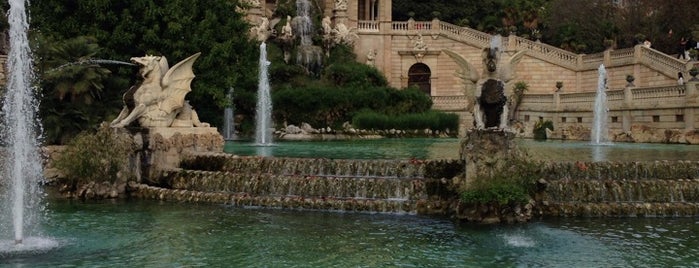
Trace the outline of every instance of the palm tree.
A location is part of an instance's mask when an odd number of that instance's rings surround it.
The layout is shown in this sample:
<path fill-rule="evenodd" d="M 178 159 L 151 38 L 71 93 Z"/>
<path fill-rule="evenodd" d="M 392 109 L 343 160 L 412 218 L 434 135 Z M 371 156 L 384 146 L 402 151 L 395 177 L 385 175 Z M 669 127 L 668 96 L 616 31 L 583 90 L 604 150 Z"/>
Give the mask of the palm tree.
<path fill-rule="evenodd" d="M 114 78 L 110 70 L 91 61 L 101 50 L 91 37 L 79 37 L 58 42 L 39 38 L 38 46 L 34 54 L 38 56 L 37 66 L 42 94 L 42 101 L 40 112 L 45 131 L 44 136 L 47 143 L 65 143 L 68 137 L 72 137 L 81 131 L 90 128 L 105 119 L 105 113 L 112 109 L 116 110 L 120 107 L 112 107 L 103 104 L 105 84 Z"/>

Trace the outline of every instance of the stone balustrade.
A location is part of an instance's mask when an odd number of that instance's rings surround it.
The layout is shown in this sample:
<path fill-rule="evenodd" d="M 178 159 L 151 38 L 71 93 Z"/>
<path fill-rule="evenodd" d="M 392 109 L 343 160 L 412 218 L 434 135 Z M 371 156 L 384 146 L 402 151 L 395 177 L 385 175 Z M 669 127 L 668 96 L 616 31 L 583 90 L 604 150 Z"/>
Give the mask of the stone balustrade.
<path fill-rule="evenodd" d="M 692 67 L 689 63 L 677 59 L 659 51 L 639 45 L 635 47 L 615 50 L 608 50 L 602 53 L 588 54 L 577 54 L 543 43 L 529 40 L 515 35 L 502 38 L 503 47 L 511 51 L 526 51 L 529 55 L 575 71 L 592 70 L 597 69 L 601 63 L 608 67 L 623 66 L 633 64 L 644 64 L 670 77 L 675 77 L 678 72 L 686 72 Z M 463 27 L 436 20 L 430 21 L 421 21 L 391 22 L 390 35 L 403 35 L 420 31 L 434 35 L 442 35 L 461 42 L 484 48 L 490 46 L 491 35 L 468 27 Z M 380 32 L 380 26 L 378 21 L 358 21 L 358 33 Z"/>

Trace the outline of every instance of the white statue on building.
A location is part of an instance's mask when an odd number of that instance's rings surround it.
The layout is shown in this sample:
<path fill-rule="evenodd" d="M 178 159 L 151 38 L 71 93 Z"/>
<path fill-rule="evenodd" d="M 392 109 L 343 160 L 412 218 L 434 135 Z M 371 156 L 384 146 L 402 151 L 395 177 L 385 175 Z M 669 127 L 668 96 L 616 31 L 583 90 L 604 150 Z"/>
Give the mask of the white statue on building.
<path fill-rule="evenodd" d="M 366 64 L 370 66 L 375 66 L 375 62 L 377 54 L 377 50 L 375 49 L 370 49 L 367 54 L 367 59 Z"/>
<path fill-rule="evenodd" d="M 333 32 L 331 24 L 331 20 L 329 16 L 326 16 L 322 19 L 321 24 L 324 38 L 327 37 L 331 36 Z"/>
<path fill-rule="evenodd" d="M 344 23 L 336 23 L 336 25 L 335 29 L 333 29 L 334 38 L 334 42 L 337 44 L 343 44 L 351 46 L 355 44 L 354 43 L 358 38 L 357 34 L 353 33 Z"/>
<path fill-rule="evenodd" d="M 257 26 L 255 26 L 250 29 L 251 33 L 256 40 L 260 42 L 265 42 L 268 38 L 270 35 L 269 22 L 268 18 L 264 17 L 260 17 L 260 24 Z"/>
<path fill-rule="evenodd" d="M 293 31 L 291 25 L 291 17 L 289 16 L 287 16 L 287 20 L 285 25 L 282 28 L 281 35 L 281 39 L 286 41 L 294 39 L 293 38 Z"/>
<path fill-rule="evenodd" d="M 335 10 L 347 10 L 347 0 L 335 0 Z"/>
<path fill-rule="evenodd" d="M 418 33 L 418 34 L 414 41 L 413 42 L 413 50 L 418 51 L 423 51 L 427 50 L 428 46 L 424 40 L 422 34 Z"/>

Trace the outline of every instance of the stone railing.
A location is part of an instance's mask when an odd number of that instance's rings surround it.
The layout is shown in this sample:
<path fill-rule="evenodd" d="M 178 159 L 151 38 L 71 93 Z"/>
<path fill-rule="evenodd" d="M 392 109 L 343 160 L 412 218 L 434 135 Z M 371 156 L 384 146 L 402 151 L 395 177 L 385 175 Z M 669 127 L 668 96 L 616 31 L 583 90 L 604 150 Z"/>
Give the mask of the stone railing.
<path fill-rule="evenodd" d="M 648 66 L 653 66 L 653 68 L 670 77 L 677 77 L 677 72 L 685 72 L 691 68 L 689 63 L 686 63 L 659 51 L 649 48 L 642 46 L 636 46 L 639 56 L 639 61 L 644 64 Z"/>
<path fill-rule="evenodd" d="M 602 63 L 608 67 L 621 66 L 640 63 L 650 67 L 669 77 L 676 77 L 678 72 L 686 72 L 691 68 L 690 64 L 653 49 L 642 46 L 616 50 L 608 50 L 604 52 L 586 55 L 582 54 L 577 54 L 546 44 L 529 40 L 524 38 L 512 35 L 512 36 L 502 38 L 502 45 L 508 50 L 527 51 L 528 55 L 577 71 L 597 69 Z M 489 47 L 492 35 L 466 27 L 459 26 L 437 20 L 429 21 L 415 21 L 411 20 L 404 22 L 391 22 L 391 34 L 418 34 L 443 35 L 455 40 L 478 47 L 483 48 Z M 375 21 L 359 21 L 358 26 L 359 32 L 379 32 L 380 24 Z"/>
<path fill-rule="evenodd" d="M 523 50 L 533 56 L 535 55 L 542 59 L 547 60 L 553 63 L 572 69 L 577 69 L 578 65 L 579 57 L 577 54 L 546 44 L 529 40 L 518 36 L 510 36 L 503 39 L 503 45 L 507 45 L 507 49 L 521 51 Z"/>
<path fill-rule="evenodd" d="M 369 20 L 371 21 L 365 20 L 361 20 L 357 22 L 357 30 L 361 32 L 379 32 L 380 28 L 380 26 L 379 21 Z"/>
<path fill-rule="evenodd" d="M 465 110 L 467 105 L 467 101 L 466 96 L 432 96 L 433 109 L 445 111 L 452 111 Z"/>
<path fill-rule="evenodd" d="M 624 107 L 631 107 L 642 108 L 650 106 L 657 107 L 674 107 L 673 104 L 682 105 L 686 96 L 686 85 L 675 85 L 677 86 L 644 88 L 630 88 L 630 90 L 607 90 L 607 103 L 610 109 L 618 109 Z M 591 111 L 596 97 L 596 92 L 581 92 L 577 93 L 528 94 L 523 95 L 521 110 L 526 111 Z M 631 103 L 624 103 L 627 99 Z"/>
<path fill-rule="evenodd" d="M 470 28 L 462 27 L 444 22 L 440 22 L 438 28 L 439 33 L 446 35 L 457 40 L 485 48 L 489 46 L 491 41 L 492 36 L 486 33 L 475 30 Z"/>
<path fill-rule="evenodd" d="M 628 48 L 624 49 L 616 50 L 609 51 L 611 66 L 616 66 L 633 64 L 635 63 L 635 59 L 634 54 L 635 48 Z M 638 46 L 641 47 L 643 46 Z"/>
<path fill-rule="evenodd" d="M 595 54 L 591 54 L 583 55 L 581 58 L 581 69 L 587 70 L 591 69 L 595 69 L 599 67 L 602 64 L 604 64 L 605 53 L 593 53 Z"/>

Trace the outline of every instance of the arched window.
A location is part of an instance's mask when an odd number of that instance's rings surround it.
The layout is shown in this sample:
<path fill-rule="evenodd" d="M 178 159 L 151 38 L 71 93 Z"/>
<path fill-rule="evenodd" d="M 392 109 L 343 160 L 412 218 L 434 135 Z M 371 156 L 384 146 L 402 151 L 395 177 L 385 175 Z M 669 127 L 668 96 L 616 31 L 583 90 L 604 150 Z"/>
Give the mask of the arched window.
<path fill-rule="evenodd" d="M 409 68 L 408 75 L 408 86 L 416 85 L 419 89 L 429 95 L 431 95 L 431 80 L 430 82 L 431 73 L 430 68 L 426 64 L 420 63 L 416 63 Z"/>

